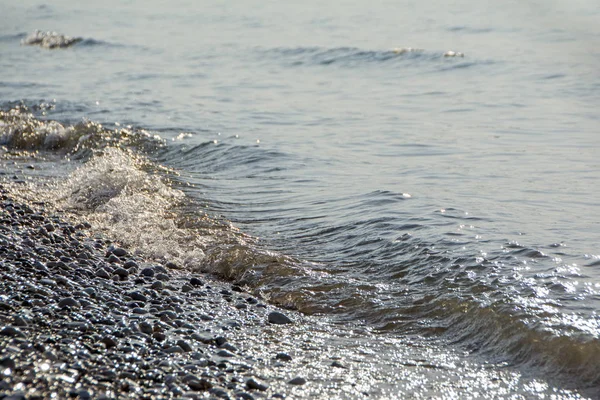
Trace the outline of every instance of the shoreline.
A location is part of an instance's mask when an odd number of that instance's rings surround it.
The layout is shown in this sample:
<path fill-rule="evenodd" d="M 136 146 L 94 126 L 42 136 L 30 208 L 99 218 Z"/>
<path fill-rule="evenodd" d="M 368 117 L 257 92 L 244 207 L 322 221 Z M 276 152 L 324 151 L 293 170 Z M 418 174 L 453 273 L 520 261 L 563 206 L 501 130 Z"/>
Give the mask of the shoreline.
<path fill-rule="evenodd" d="M 260 296 L 210 273 L 171 268 L 167 258 L 160 264 L 144 252 L 131 254 L 128 248 L 110 239 L 110 232 L 93 225 L 98 219 L 88 223 L 81 215 L 59 210 L 42 200 L 37 174 L 43 171 L 34 160 L 18 157 L 0 180 L 0 399 L 78 398 L 83 399 L 216 399 L 303 398 L 326 399 L 370 398 L 393 399 L 422 398 L 443 399 L 449 392 L 475 398 L 527 398 L 553 395 L 557 399 L 587 398 L 582 392 L 573 391 L 521 371 L 492 366 L 430 342 L 425 347 L 407 337 L 380 335 L 359 323 L 342 325 L 326 316 L 307 316 L 295 311 L 283 310 Z M 458 381 L 455 369 L 467 372 Z"/>
<path fill-rule="evenodd" d="M 253 371 L 255 367 L 284 368 L 293 357 L 273 344 L 270 359 L 264 359 L 244 349 L 243 342 L 280 335 L 294 321 L 237 286 L 217 281 L 207 275 L 174 271 L 132 255 L 109 240 L 88 235 L 91 225 L 84 223 L 75 225 L 58 215 L 48 215 L 42 206 L 37 210 L 10 197 L 4 187 L 0 184 L 1 210 L 0 243 L 2 284 L 0 307 L 0 347 L 3 351 L 1 364 L 3 372 L 0 393 L 9 398 L 49 398 L 53 393 L 60 398 L 75 397 L 82 398 L 203 398 L 207 395 L 222 398 L 239 398 L 286 397 L 285 391 L 270 388 Z M 284 379 L 286 386 L 300 386 L 307 380 L 301 376 Z M 301 319 L 297 314 L 285 311 L 294 320 Z"/>

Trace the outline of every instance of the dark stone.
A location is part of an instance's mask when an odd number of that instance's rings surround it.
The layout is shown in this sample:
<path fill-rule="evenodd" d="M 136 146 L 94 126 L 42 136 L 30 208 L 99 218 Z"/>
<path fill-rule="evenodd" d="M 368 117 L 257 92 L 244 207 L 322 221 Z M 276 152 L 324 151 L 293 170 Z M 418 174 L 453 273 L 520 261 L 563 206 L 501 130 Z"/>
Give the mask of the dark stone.
<path fill-rule="evenodd" d="M 200 279 L 196 277 L 192 277 L 189 283 L 193 286 L 202 286 L 203 284 L 203 283 Z"/>
<path fill-rule="evenodd" d="M 268 314 L 268 322 L 272 324 L 291 324 L 294 322 L 287 317 L 287 316 L 282 313 L 274 311 Z"/>
<path fill-rule="evenodd" d="M 226 350 L 221 350 L 215 354 L 219 355 L 217 356 L 229 358 L 236 356 L 234 354 Z"/>
<path fill-rule="evenodd" d="M 168 281 L 170 279 L 168 275 L 164 273 L 159 273 L 156 275 L 156 279 L 158 279 L 160 281 Z"/>
<path fill-rule="evenodd" d="M 213 386 L 210 382 L 204 379 L 192 379 L 187 382 L 187 384 L 190 388 L 191 389 L 197 391 L 205 391 L 211 389 Z"/>
<path fill-rule="evenodd" d="M 202 343 L 209 344 L 210 344 L 214 343 L 215 339 L 211 334 L 205 332 L 202 332 L 198 333 L 192 333 L 191 338 Z"/>
<path fill-rule="evenodd" d="M 157 290 L 161 290 L 164 286 L 164 284 L 160 281 L 156 281 L 151 285 L 151 289 Z"/>
<path fill-rule="evenodd" d="M 118 346 L 117 345 L 117 342 L 115 338 L 110 336 L 105 336 L 99 341 L 102 343 L 106 346 L 107 349 Z"/>
<path fill-rule="evenodd" d="M 179 265 L 173 262 L 167 262 L 165 265 L 166 268 L 171 269 L 181 269 Z"/>
<path fill-rule="evenodd" d="M 139 324 L 139 330 L 143 333 L 150 335 L 153 333 L 153 326 L 148 322 L 144 321 Z"/>
<path fill-rule="evenodd" d="M 148 267 L 143 269 L 142 268 L 141 275 L 149 277 L 153 277 L 155 273 L 154 270 L 154 269 Z"/>
<path fill-rule="evenodd" d="M 301 377 L 296 377 L 289 381 L 288 380 L 288 384 L 297 385 L 303 385 L 306 383 L 306 379 L 305 379 Z"/>
<path fill-rule="evenodd" d="M 125 249 L 121 248 L 114 248 L 112 252 L 115 256 L 120 257 L 127 256 L 128 254 L 128 253 Z"/>
<path fill-rule="evenodd" d="M 190 352 L 193 350 L 191 346 L 186 342 L 183 340 L 178 340 L 177 343 L 178 346 L 182 348 L 184 352 Z"/>
<path fill-rule="evenodd" d="M 71 297 L 66 297 L 68 298 L 64 298 L 58 302 L 58 306 L 62 308 L 63 307 L 67 307 L 78 308 L 82 305 L 78 301 Z"/>
<path fill-rule="evenodd" d="M 147 302 L 147 297 L 140 292 L 138 291 L 133 291 L 126 294 L 134 300 L 144 302 L 144 303 Z"/>
<path fill-rule="evenodd" d="M 108 257 L 107 261 L 111 263 L 119 263 L 121 262 L 120 258 L 113 254 L 112 254 Z"/>
<path fill-rule="evenodd" d="M 114 274 L 118 275 L 120 278 L 125 279 L 129 276 L 129 272 L 125 269 L 120 267 L 114 270 Z"/>
<path fill-rule="evenodd" d="M 251 378 L 246 381 L 246 385 L 248 389 L 252 389 L 257 390 L 264 391 L 268 389 L 268 385 L 254 379 L 255 378 Z"/>
<path fill-rule="evenodd" d="M 96 276 L 105 279 L 110 279 L 110 275 L 109 274 L 104 268 L 100 268 L 96 273 Z"/>
<path fill-rule="evenodd" d="M 281 352 L 283 353 L 278 353 L 275 358 L 278 360 L 285 361 L 291 361 L 292 359 L 292 358 L 289 354 L 285 353 Z"/>

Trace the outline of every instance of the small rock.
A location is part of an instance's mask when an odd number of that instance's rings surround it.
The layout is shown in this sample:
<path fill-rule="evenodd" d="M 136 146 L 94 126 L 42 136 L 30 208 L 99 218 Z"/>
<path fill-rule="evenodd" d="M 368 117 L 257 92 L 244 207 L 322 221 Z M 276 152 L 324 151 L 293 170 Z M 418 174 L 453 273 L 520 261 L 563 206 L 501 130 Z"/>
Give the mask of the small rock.
<path fill-rule="evenodd" d="M 338 361 L 336 360 L 337 361 L 333 361 L 331 364 L 332 367 L 342 368 L 343 369 L 347 369 L 347 367 Z"/>
<path fill-rule="evenodd" d="M 126 294 L 134 300 L 138 301 L 145 302 L 147 301 L 147 297 L 140 292 L 138 291 L 133 291 Z"/>
<path fill-rule="evenodd" d="M 99 268 L 95 275 L 98 277 L 105 279 L 110 279 L 110 276 L 108 272 L 103 268 Z"/>
<path fill-rule="evenodd" d="M 296 377 L 289 381 L 288 380 L 288 384 L 297 385 L 303 385 L 306 383 L 306 379 L 305 379 L 301 377 Z"/>
<path fill-rule="evenodd" d="M 66 307 L 79 308 L 81 305 L 78 301 L 71 297 L 66 297 L 68 298 L 64 298 L 58 302 L 58 306 L 62 308 L 62 307 Z"/>
<path fill-rule="evenodd" d="M 268 386 L 268 385 L 254 379 L 255 378 L 251 378 L 246 381 L 246 385 L 248 389 L 251 389 L 263 391 L 267 390 Z"/>
<path fill-rule="evenodd" d="M 173 262 L 167 262 L 165 265 L 166 268 L 171 269 L 181 269 L 179 265 Z"/>
<path fill-rule="evenodd" d="M 289 354 L 285 353 L 281 352 L 283 353 L 278 353 L 275 358 L 278 360 L 285 361 L 291 361 L 292 359 L 292 358 Z"/>
<path fill-rule="evenodd" d="M 155 281 L 151 286 L 151 289 L 158 290 L 159 290 L 163 289 L 164 285 L 163 282 L 159 281 Z"/>
<path fill-rule="evenodd" d="M 108 257 L 107 261 L 111 263 L 119 263 L 121 262 L 120 258 L 113 254 L 112 254 Z"/>
<path fill-rule="evenodd" d="M 115 256 L 119 257 L 126 256 L 128 253 L 125 249 L 121 248 L 114 248 L 112 252 Z"/>
<path fill-rule="evenodd" d="M 272 324 L 292 324 L 293 322 L 292 320 L 282 313 L 274 311 L 268 314 L 268 322 Z"/>
<path fill-rule="evenodd" d="M 193 290 L 192 286 L 185 284 L 184 284 L 181 289 L 182 292 L 185 293 L 191 292 Z"/>
<path fill-rule="evenodd" d="M 225 337 L 219 336 L 220 337 L 216 337 L 214 340 L 217 346 L 219 346 L 219 347 L 223 345 L 227 342 L 227 339 Z"/>
<path fill-rule="evenodd" d="M 189 283 L 193 286 L 202 286 L 203 284 L 203 282 L 199 279 L 195 277 L 192 277 Z"/>
<path fill-rule="evenodd" d="M 120 267 L 114 270 L 114 274 L 118 275 L 120 278 L 125 279 L 129 276 L 129 272 L 125 269 Z"/>
<path fill-rule="evenodd" d="M 11 326 L 6 326 L 0 330 L 0 335 L 7 336 L 18 336 L 23 337 L 25 336 L 21 330 L 15 327 Z"/>
<path fill-rule="evenodd" d="M 216 353 L 218 356 L 223 357 L 230 358 L 235 356 L 234 354 L 228 351 L 223 349 Z"/>
<path fill-rule="evenodd" d="M 139 330 L 143 333 L 150 335 L 153 333 L 153 325 L 148 322 L 144 321 L 139 324 Z"/>
<path fill-rule="evenodd" d="M 117 343 L 116 339 L 110 336 L 105 336 L 99 341 L 105 345 L 107 349 L 118 346 L 117 345 Z"/>
<path fill-rule="evenodd" d="M 164 350 L 166 353 L 171 354 L 178 353 L 182 353 L 185 351 L 178 345 L 174 345 L 176 346 L 172 346 Z"/>
<path fill-rule="evenodd" d="M 164 273 L 159 273 L 156 275 L 156 279 L 158 279 L 160 281 L 168 281 L 170 279 L 168 275 Z"/>
<path fill-rule="evenodd" d="M 149 277 L 153 277 L 155 273 L 153 268 L 148 267 L 143 269 L 142 268 L 141 275 Z"/>
<path fill-rule="evenodd" d="M 186 342 L 183 340 L 178 340 L 177 343 L 178 346 L 182 348 L 184 352 L 190 352 L 193 350 L 191 346 Z"/>
<path fill-rule="evenodd" d="M 210 389 L 214 386 L 211 383 L 204 379 L 192 379 L 187 382 L 187 384 L 190 388 L 191 389 L 197 391 L 205 391 Z"/>

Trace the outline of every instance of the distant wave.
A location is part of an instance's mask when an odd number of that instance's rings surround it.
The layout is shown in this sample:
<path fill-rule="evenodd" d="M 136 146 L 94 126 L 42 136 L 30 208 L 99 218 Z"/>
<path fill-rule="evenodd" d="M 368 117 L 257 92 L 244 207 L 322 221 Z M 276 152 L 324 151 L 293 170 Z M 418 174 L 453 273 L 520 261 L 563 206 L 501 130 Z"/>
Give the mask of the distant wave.
<path fill-rule="evenodd" d="M 124 45 L 91 38 L 76 37 L 72 37 L 57 33 L 58 32 L 45 32 L 37 30 L 29 35 L 22 33 L 11 35 L 0 36 L 0 41 L 11 41 L 20 40 L 22 45 L 34 46 L 38 46 L 49 49 L 68 48 L 76 45 L 86 47 L 99 46 L 122 47 Z"/>
<path fill-rule="evenodd" d="M 51 31 L 45 31 L 36 30 L 20 42 L 24 45 L 36 45 L 46 49 L 67 48 L 83 40 L 83 38 L 77 37 L 71 37 Z"/>
<path fill-rule="evenodd" d="M 292 66 L 311 65 L 335 65 L 348 66 L 361 65 L 365 63 L 384 63 L 403 62 L 409 60 L 429 61 L 440 60 L 451 58 L 464 58 L 464 53 L 450 50 L 448 51 L 428 51 L 423 49 L 407 47 L 392 48 L 385 50 L 369 50 L 353 47 L 337 47 L 333 48 L 315 47 L 303 47 L 289 48 L 281 48 L 266 49 L 258 50 L 261 54 L 284 59 Z"/>

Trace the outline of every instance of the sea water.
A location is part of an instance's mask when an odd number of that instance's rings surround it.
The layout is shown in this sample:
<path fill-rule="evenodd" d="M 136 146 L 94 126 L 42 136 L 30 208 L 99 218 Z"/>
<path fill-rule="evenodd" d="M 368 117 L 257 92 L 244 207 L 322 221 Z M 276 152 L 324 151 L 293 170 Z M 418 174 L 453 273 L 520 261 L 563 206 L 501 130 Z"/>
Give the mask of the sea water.
<path fill-rule="evenodd" d="M 358 341 L 398 340 L 431 351 L 456 354 L 471 363 L 526 376 L 549 387 L 568 388 L 594 397 L 600 388 L 600 236 L 600 9 L 595 1 L 426 2 L 394 1 L 271 2 L 267 1 L 191 2 L 121 1 L 86 2 L 0 2 L 0 100 L 5 111 L 24 105 L 35 114 L 1 124 L 0 145 L 39 152 L 30 162 L 44 163 L 40 176 L 68 177 L 68 204 L 93 210 L 96 222 L 123 241 L 153 257 L 177 257 L 187 267 L 210 271 L 266 293 L 273 302 L 368 331 Z M 68 48 L 48 49 L 21 44 L 36 29 L 52 31 L 83 39 Z M 79 148 L 95 140 L 130 152 L 107 151 L 83 165 L 92 156 Z M 458 382 L 467 369 L 457 368 L 442 379 Z M 536 395 L 536 387 L 516 384 L 514 392 Z M 395 363 L 380 363 L 375 368 L 403 368 Z M 19 136 L 28 122 L 33 134 Z M 141 166 L 133 152 L 154 167 Z M 155 175 L 165 176 L 169 187 L 157 181 Z M 180 223 L 165 222 L 175 212 Z M 183 197 L 186 206 L 174 204 Z"/>

